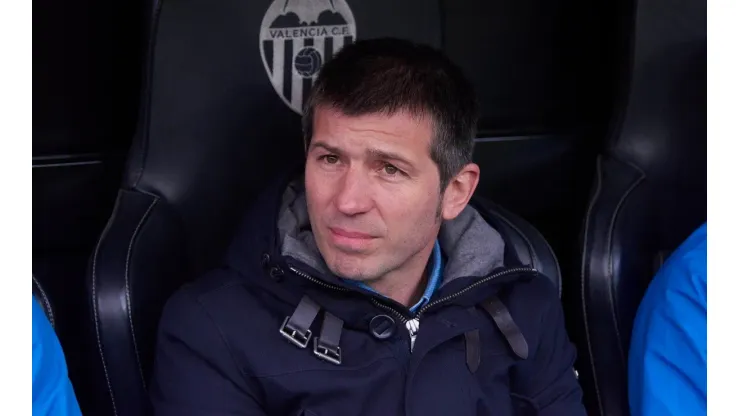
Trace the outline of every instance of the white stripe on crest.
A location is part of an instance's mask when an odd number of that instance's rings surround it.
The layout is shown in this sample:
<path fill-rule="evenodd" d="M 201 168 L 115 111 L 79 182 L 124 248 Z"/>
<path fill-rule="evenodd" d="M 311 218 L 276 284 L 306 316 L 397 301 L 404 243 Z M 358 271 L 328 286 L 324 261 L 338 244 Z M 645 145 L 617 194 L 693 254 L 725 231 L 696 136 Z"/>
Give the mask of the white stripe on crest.
<path fill-rule="evenodd" d="M 303 79 L 297 72 L 294 67 L 295 58 L 298 52 L 303 49 L 303 42 L 296 39 L 293 43 L 293 50 L 292 61 L 288 65 L 291 72 L 292 87 L 291 88 L 291 104 L 296 108 L 302 108 L 303 84 Z"/>
<path fill-rule="evenodd" d="M 281 39 L 276 39 L 272 41 L 273 43 L 273 61 L 271 78 L 272 82 L 278 92 L 279 91 L 281 95 L 283 90 L 284 57 L 284 53 L 285 41 Z"/>

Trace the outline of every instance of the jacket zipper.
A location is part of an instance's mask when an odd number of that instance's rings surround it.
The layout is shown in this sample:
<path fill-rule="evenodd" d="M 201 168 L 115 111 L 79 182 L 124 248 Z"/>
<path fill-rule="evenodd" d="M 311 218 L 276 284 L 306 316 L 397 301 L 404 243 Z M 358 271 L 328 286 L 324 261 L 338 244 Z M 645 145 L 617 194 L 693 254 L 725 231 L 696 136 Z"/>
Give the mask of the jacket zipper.
<path fill-rule="evenodd" d="M 293 267 L 294 266 L 289 266 L 289 269 L 294 273 L 318 285 L 325 287 L 325 288 L 335 290 L 347 292 L 349 290 L 340 286 L 335 285 L 327 283 L 319 279 L 317 279 Z"/>
<path fill-rule="evenodd" d="M 404 325 L 409 333 L 410 343 L 410 351 L 413 352 L 415 342 L 420 326 L 420 321 L 422 316 L 426 311 L 435 306 L 449 301 L 492 280 L 507 275 L 515 273 L 537 273 L 536 269 L 524 267 L 517 267 L 500 271 L 496 273 L 489 275 L 462 289 L 454 293 L 424 305 L 412 318 L 408 318 L 405 314 L 399 311 L 395 308 L 380 302 L 376 298 L 371 298 L 371 302 L 376 306 L 390 312 L 398 318 Z M 329 289 L 337 290 L 346 292 L 348 289 L 324 282 L 290 266 L 290 270 L 300 276 L 312 282 Z"/>

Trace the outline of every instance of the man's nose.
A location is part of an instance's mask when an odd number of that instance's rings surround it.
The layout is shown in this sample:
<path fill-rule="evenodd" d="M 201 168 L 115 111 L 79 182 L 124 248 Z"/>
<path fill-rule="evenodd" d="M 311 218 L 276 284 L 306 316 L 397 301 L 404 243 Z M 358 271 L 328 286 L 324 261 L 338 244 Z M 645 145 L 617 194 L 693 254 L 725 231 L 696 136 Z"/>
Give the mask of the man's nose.
<path fill-rule="evenodd" d="M 360 169 L 354 167 L 347 170 L 338 184 L 338 188 L 335 198 L 335 205 L 340 213 L 350 216 L 364 213 L 372 209 L 372 199 L 370 195 L 370 184 L 367 175 Z"/>

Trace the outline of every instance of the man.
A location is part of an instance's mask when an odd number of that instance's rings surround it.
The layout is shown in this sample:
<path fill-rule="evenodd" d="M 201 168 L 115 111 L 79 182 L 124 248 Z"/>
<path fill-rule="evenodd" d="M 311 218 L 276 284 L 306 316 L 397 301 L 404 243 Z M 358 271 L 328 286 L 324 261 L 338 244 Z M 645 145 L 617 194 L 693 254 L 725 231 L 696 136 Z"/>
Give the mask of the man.
<path fill-rule="evenodd" d="M 51 324 L 37 300 L 32 297 L 32 415 L 37 416 L 55 415 L 60 416 L 77 416 L 81 414 L 72 385 L 68 377 L 67 367 L 64 354 L 58 339 Z"/>
<path fill-rule="evenodd" d="M 707 413 L 707 229 L 706 222 L 692 234 L 671 256 L 652 281 L 639 307 L 633 329 L 629 359 L 629 400 L 632 414 L 637 416 L 670 415 L 701 415 Z"/>
<path fill-rule="evenodd" d="M 575 352 L 566 334 L 557 292 L 548 279 L 521 265 L 501 235 L 468 203 L 479 181 L 479 167 L 471 162 L 477 114 L 474 92 L 458 68 L 437 50 L 396 39 L 364 40 L 344 48 L 321 70 L 304 110 L 306 157 L 302 178 L 281 181 L 261 196 L 232 246 L 225 267 L 182 289 L 168 303 L 162 317 L 151 393 L 156 415 L 511 415 L 515 414 L 582 415 L 581 392 L 572 368 Z"/>

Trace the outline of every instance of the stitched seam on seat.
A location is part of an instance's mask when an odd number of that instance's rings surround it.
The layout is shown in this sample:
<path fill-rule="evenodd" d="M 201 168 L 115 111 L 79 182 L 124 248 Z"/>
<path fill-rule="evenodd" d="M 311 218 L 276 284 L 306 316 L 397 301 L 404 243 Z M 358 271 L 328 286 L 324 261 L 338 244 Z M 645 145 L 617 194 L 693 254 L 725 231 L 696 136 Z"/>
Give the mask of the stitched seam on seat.
<path fill-rule="evenodd" d="M 588 246 L 588 230 L 593 209 L 602 189 L 602 177 L 603 173 L 602 158 L 597 159 L 597 189 L 590 203 L 586 218 L 586 224 L 584 234 L 584 240 L 581 277 L 581 284 L 582 304 L 586 337 L 592 371 L 594 378 L 595 390 L 601 415 L 603 411 L 600 396 L 589 330 L 586 302 L 586 292 L 585 288 L 586 280 L 586 250 Z M 616 160 L 629 166 L 639 172 L 640 177 L 631 184 L 621 197 L 616 206 L 610 222 L 607 239 L 609 253 L 608 264 L 608 278 L 613 275 L 613 253 L 612 246 L 613 232 L 619 212 L 623 205 L 626 199 L 646 177 L 644 171 L 637 166 L 621 159 L 617 157 L 612 157 Z M 614 297 L 611 284 L 607 284 L 607 289 L 609 294 L 610 310 L 613 326 L 618 339 L 618 345 L 622 365 L 624 365 L 625 357 L 624 352 L 622 348 L 621 337 L 614 307 Z"/>
<path fill-rule="evenodd" d="M 108 389 L 110 395 L 114 416 L 118 415 L 111 383 L 106 363 L 101 340 L 100 331 L 100 326 L 98 314 L 98 306 L 96 297 L 97 275 L 97 263 L 100 247 L 103 241 L 106 237 L 112 225 L 120 204 L 120 194 L 119 197 L 116 201 L 112 214 L 101 235 L 96 246 L 93 258 L 92 283 L 92 303 L 94 314 L 96 335 L 98 348 Z"/>
<path fill-rule="evenodd" d="M 523 232 L 508 219 L 502 215 L 494 211 L 494 213 L 497 217 L 505 222 L 517 232 L 521 235 L 523 239 L 526 243 L 531 256 L 533 261 L 532 267 L 536 267 L 536 263 L 540 261 L 539 260 L 536 251 L 531 243 Z M 545 245 L 551 254 L 555 264 L 558 275 L 558 289 L 558 297 L 560 298 L 562 294 L 562 277 L 560 274 L 560 269 L 558 260 L 552 248 L 544 237 L 542 236 L 543 241 Z M 534 230 L 537 231 L 539 234 L 539 230 Z"/>
<path fill-rule="evenodd" d="M 545 245 L 550 253 L 555 263 L 556 270 L 558 274 L 558 299 L 562 298 L 562 276 L 558 259 L 554 251 L 550 245 L 547 241 L 543 235 L 543 241 Z"/>
<path fill-rule="evenodd" d="M 140 230 L 142 225 L 159 199 L 157 196 L 151 203 L 139 222 L 134 231 L 129 242 L 127 253 L 124 276 L 125 278 L 125 290 L 127 305 L 127 313 L 130 325 L 132 340 L 137 364 L 143 387 L 146 391 L 146 384 L 141 363 L 134 329 L 130 297 L 129 274 L 129 268 L 133 245 L 133 243 Z"/>
<path fill-rule="evenodd" d="M 531 243 L 523 232 L 514 224 L 507 218 L 497 213 L 496 214 L 499 218 L 512 228 L 520 235 L 527 245 L 528 250 L 532 258 L 532 262 L 531 267 L 535 267 L 538 262 L 538 258 L 534 249 Z"/>
<path fill-rule="evenodd" d="M 637 170 L 640 174 L 640 177 L 636 179 L 634 183 L 627 189 L 618 202 L 613 214 L 610 225 L 607 238 L 609 254 L 609 259 L 608 263 L 609 271 L 608 277 L 610 282 L 612 281 L 611 276 L 613 276 L 613 241 L 612 241 L 617 218 L 622 207 L 627 197 L 642 183 L 645 178 L 644 172 L 636 166 L 632 164 L 618 159 L 622 162 Z M 622 347 L 622 338 L 617 320 L 615 308 L 611 306 L 610 310 L 612 317 L 613 323 L 618 340 L 617 345 L 620 351 L 620 357 L 624 366 L 626 359 L 624 351 Z M 611 284 L 607 284 L 611 305 L 615 305 L 614 292 Z"/>
<path fill-rule="evenodd" d="M 599 391 L 599 389 L 594 361 L 593 349 L 591 343 L 588 321 L 588 317 L 586 301 L 586 266 L 588 242 L 590 223 L 593 210 L 600 195 L 602 190 L 602 156 L 598 156 L 597 161 L 596 178 L 597 182 L 595 191 L 590 201 L 585 220 L 582 261 L 581 276 L 581 289 L 582 311 L 583 314 L 587 348 L 590 359 L 589 362 L 591 369 L 594 382 L 596 397 L 600 415 L 604 414 L 602 402 Z"/>
<path fill-rule="evenodd" d="M 55 321 L 53 316 L 53 312 L 48 298 L 45 292 L 33 274 L 32 275 L 33 284 L 35 284 L 42 296 L 42 299 L 45 307 L 48 311 L 48 317 L 51 325 L 54 330 L 55 326 Z"/>

